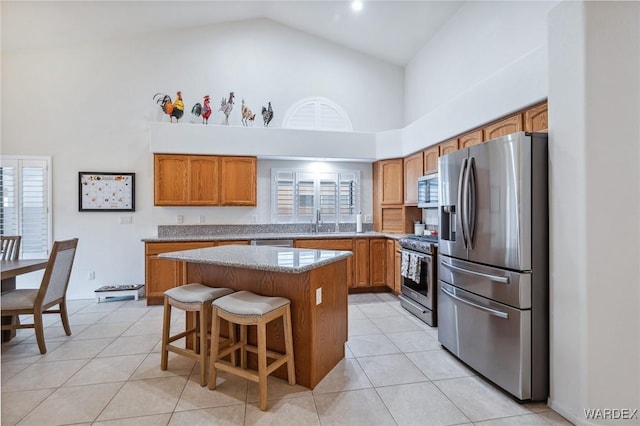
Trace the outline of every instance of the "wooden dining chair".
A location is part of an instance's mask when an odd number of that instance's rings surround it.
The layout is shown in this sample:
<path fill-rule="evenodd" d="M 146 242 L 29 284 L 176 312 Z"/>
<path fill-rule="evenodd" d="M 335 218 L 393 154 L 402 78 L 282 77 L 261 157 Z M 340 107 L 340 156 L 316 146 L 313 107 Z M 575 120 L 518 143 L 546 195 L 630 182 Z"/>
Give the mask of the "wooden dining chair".
<path fill-rule="evenodd" d="M 39 349 L 42 354 L 46 353 L 46 347 L 44 337 L 43 314 L 60 314 L 64 329 L 67 336 L 71 335 L 66 306 L 66 293 L 78 242 L 77 238 L 64 241 L 55 241 L 39 289 L 15 289 L 2 293 L 0 300 L 0 316 L 33 315 L 33 324 L 27 324 L 14 323 L 2 325 L 1 330 L 9 330 L 27 328 L 34 328 Z M 58 309 L 52 310 L 48 308 L 58 305 Z"/>
<path fill-rule="evenodd" d="M 0 236 L 0 246 L 1 260 L 17 260 L 19 257 L 19 253 L 21 241 L 21 236 L 6 236 L 2 235 L 4 236 Z"/>

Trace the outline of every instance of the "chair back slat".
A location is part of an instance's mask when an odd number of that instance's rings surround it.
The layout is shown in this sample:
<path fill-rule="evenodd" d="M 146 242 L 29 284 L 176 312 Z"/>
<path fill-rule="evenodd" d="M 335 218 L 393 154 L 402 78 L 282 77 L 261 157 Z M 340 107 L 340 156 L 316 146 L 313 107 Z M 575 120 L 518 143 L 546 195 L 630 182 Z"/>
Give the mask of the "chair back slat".
<path fill-rule="evenodd" d="M 0 244 L 1 260 L 17 260 L 19 257 L 19 253 L 21 240 L 21 236 L 0 236 Z"/>
<path fill-rule="evenodd" d="M 51 303 L 64 298 L 67 289 L 77 247 L 78 239 L 77 238 L 69 240 L 53 242 L 54 243 L 36 300 L 42 300 L 41 305 L 46 306 Z"/>

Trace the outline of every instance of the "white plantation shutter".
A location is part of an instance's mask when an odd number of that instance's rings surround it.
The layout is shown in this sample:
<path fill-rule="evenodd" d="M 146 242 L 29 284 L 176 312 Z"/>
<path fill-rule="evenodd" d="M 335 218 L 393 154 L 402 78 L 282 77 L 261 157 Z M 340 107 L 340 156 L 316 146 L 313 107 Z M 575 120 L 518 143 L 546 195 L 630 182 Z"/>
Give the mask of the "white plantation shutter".
<path fill-rule="evenodd" d="M 25 259 L 34 258 L 44 258 L 48 257 L 51 244 L 50 184 L 50 159 L 41 157 L 3 157 L 0 163 L 0 187 L 2 202 L 0 209 L 0 235 L 22 235 L 20 257 Z"/>
<path fill-rule="evenodd" d="M 360 201 L 360 171 L 341 171 L 334 173 L 312 173 L 304 171 L 272 169 L 272 218 L 277 223 L 309 223 L 314 221 L 317 209 L 321 210 L 322 223 L 349 222 L 355 222 L 355 215 L 359 209 Z"/>
<path fill-rule="evenodd" d="M 352 131 L 352 127 L 350 119 L 346 112 L 338 105 L 327 98 L 319 97 L 312 97 L 303 99 L 295 103 L 285 114 L 282 126 L 283 128 L 321 130 L 346 131 Z"/>

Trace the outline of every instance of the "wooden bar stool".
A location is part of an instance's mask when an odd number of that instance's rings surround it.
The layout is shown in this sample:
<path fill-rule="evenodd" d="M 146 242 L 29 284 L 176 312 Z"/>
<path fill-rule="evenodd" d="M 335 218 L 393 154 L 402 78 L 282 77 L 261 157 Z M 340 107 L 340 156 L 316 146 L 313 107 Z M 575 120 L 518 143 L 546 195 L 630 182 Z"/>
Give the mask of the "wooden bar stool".
<path fill-rule="evenodd" d="M 166 370 L 168 366 L 168 351 L 173 352 L 200 362 L 200 386 L 206 385 L 206 361 L 208 345 L 208 326 L 211 315 L 211 303 L 218 298 L 234 292 L 230 288 L 216 288 L 194 283 L 181 286 L 165 291 L 164 296 L 163 330 L 162 339 L 161 369 Z M 193 314 L 193 327 L 185 331 L 172 336 L 170 334 L 171 312 L 173 306 Z M 193 349 L 181 348 L 170 343 L 187 336 L 194 336 Z M 229 330 L 231 341 L 235 341 L 235 333 L 231 324 Z"/>
<path fill-rule="evenodd" d="M 267 376 L 281 366 L 286 363 L 289 385 L 295 385 L 295 374 L 290 305 L 290 301 L 282 297 L 265 297 L 246 291 L 239 291 L 215 300 L 212 304 L 212 329 L 209 385 L 209 389 L 214 390 L 216 386 L 217 369 L 231 373 L 259 383 L 259 406 L 261 410 L 265 410 L 267 406 Z M 266 323 L 283 316 L 285 348 L 285 354 L 266 350 Z M 221 318 L 231 323 L 240 325 L 240 340 L 221 350 L 219 332 Z M 220 359 L 225 356 L 238 350 L 242 351 L 240 368 Z M 247 344 L 247 325 L 257 325 L 257 346 Z M 247 351 L 258 354 L 258 371 L 247 369 Z M 267 357 L 276 360 L 267 365 Z"/>

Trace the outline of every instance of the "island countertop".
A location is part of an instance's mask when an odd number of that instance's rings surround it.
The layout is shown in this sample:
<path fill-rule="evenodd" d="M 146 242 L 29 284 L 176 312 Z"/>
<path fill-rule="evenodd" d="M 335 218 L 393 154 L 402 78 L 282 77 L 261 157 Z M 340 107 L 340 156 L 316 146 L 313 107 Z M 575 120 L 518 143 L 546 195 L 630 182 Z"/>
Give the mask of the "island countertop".
<path fill-rule="evenodd" d="M 183 261 L 194 263 L 200 263 L 266 271 L 290 273 L 299 273 L 306 272 L 324 265 L 339 261 L 352 255 L 352 251 L 342 251 L 264 246 L 231 245 L 162 253 L 157 256 L 161 258 Z"/>

